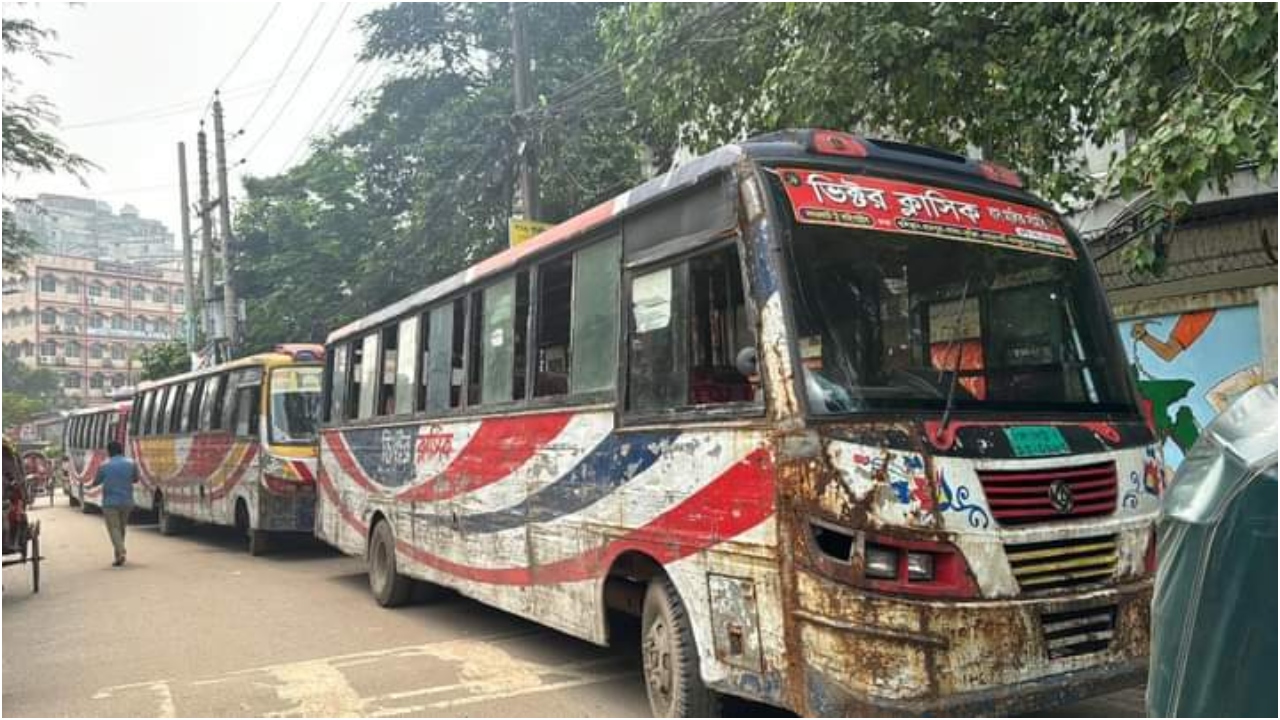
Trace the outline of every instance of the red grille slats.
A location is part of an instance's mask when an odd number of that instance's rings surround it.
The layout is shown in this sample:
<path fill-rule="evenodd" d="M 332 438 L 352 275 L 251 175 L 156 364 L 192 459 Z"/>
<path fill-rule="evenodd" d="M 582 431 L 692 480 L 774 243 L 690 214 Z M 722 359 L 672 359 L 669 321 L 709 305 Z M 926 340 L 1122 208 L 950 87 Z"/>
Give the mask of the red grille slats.
<path fill-rule="evenodd" d="M 1118 494 L 1117 477 L 1114 461 L 1081 466 L 1035 470 L 981 470 L 977 472 L 994 519 L 1004 525 L 1023 525 L 1032 523 L 1103 516 L 1114 513 Z M 1053 503 L 1050 490 L 1057 483 L 1064 484 L 1070 492 L 1071 506 L 1065 511 Z"/>

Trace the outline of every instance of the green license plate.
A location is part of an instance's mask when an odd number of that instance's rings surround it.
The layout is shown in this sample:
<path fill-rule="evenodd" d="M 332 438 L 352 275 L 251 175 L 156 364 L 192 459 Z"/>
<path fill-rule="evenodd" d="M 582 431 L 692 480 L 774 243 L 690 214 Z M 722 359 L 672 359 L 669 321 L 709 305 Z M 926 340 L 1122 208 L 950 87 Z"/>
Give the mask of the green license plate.
<path fill-rule="evenodd" d="M 1070 450 L 1062 434 L 1058 428 L 1053 426 L 1020 426 L 1004 429 L 1005 433 L 1016 457 L 1031 457 L 1068 454 Z"/>

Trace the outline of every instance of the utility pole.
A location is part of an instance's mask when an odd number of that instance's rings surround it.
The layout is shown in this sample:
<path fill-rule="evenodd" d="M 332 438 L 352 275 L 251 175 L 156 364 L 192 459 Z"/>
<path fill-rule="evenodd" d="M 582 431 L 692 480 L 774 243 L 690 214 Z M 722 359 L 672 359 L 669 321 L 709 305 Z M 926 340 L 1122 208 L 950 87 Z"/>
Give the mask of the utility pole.
<path fill-rule="evenodd" d="M 231 265 L 231 246 L 233 240 L 230 215 L 230 199 L 229 195 L 222 104 L 216 91 L 213 105 L 215 142 L 219 195 L 219 218 L 223 283 L 224 319 L 229 353 L 239 344 L 238 309 L 232 280 Z"/>
<path fill-rule="evenodd" d="M 185 330 L 185 340 L 189 354 L 193 352 L 196 334 L 195 323 L 195 304 L 193 262 L 193 246 L 190 223 L 190 208 L 188 192 L 188 180 L 184 142 L 178 142 L 178 159 L 182 241 L 185 308 L 186 325 Z"/>
<path fill-rule="evenodd" d="M 215 321 L 215 315 L 211 310 L 211 302 L 214 296 L 213 263 L 213 236 L 208 167 L 207 135 L 202 124 L 197 136 L 200 203 L 201 233 L 202 241 L 201 256 L 202 312 L 206 341 L 212 343 L 217 336 Z"/>
<path fill-rule="evenodd" d="M 515 110 L 522 134 L 520 173 L 521 200 L 526 220 L 538 220 L 541 214 L 537 165 L 537 159 L 528 134 L 528 118 L 520 116 L 532 103 L 533 90 L 530 74 L 530 60 L 525 29 L 525 3 L 511 2 L 510 9 L 514 71 Z"/>

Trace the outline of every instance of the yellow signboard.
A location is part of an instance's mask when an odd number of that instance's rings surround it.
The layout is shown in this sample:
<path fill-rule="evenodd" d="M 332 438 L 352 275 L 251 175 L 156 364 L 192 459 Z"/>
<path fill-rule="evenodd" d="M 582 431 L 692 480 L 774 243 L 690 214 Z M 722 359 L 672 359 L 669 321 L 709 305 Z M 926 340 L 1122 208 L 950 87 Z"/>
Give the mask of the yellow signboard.
<path fill-rule="evenodd" d="M 509 221 L 509 232 L 510 246 L 515 247 L 546 230 L 553 226 L 553 224 L 521 219 L 511 218 Z"/>

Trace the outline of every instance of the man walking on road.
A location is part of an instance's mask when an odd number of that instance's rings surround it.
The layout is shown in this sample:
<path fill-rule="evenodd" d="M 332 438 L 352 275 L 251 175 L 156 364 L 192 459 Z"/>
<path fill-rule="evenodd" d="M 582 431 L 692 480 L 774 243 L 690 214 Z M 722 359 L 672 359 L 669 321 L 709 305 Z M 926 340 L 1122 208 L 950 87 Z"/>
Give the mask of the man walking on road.
<path fill-rule="evenodd" d="M 123 455 L 122 445 L 116 441 L 110 441 L 107 446 L 109 460 L 100 467 L 94 480 L 90 487 L 103 486 L 102 510 L 115 554 L 114 566 L 123 566 L 126 560 L 125 535 L 129 516 L 133 508 L 133 485 L 137 480 L 138 475 L 135 463 Z"/>

